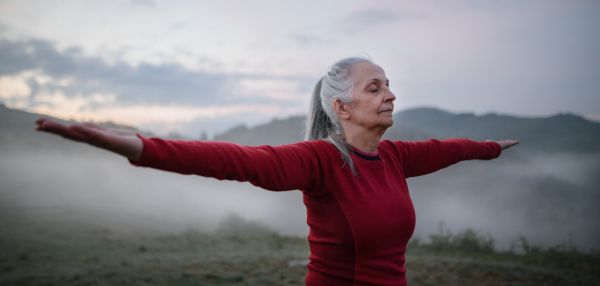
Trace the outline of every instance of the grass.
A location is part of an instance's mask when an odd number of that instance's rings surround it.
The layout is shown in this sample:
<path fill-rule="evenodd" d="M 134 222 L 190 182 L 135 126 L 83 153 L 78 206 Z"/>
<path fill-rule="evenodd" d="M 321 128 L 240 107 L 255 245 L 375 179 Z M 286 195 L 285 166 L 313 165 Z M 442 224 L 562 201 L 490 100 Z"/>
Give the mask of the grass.
<path fill-rule="evenodd" d="M 254 233 L 238 218 L 228 218 L 217 233 L 210 234 L 194 231 L 173 235 L 163 235 L 145 236 L 112 232 L 108 230 L 78 224 L 22 222 L 6 222 L 0 235 L 0 285 L 304 285 L 307 267 L 288 267 L 289 260 L 306 260 L 310 253 L 306 238 L 283 236 L 270 232 L 265 227 Z M 441 237 L 434 237 L 426 243 L 416 240 L 411 241 L 407 256 L 407 278 L 410 286 L 419 285 L 600 285 L 600 275 L 594 271 L 598 268 L 597 253 L 587 254 L 567 247 L 543 248 L 527 245 L 528 251 L 522 253 L 498 252 L 493 249 L 493 238 L 472 230 L 452 234 L 442 230 Z M 573 254 L 575 263 L 560 264 L 551 260 L 565 258 L 559 255 L 567 255 L 565 260 L 569 262 Z M 578 260 L 593 264 L 588 268 L 582 267 Z M 232 230 L 241 226 L 244 235 Z"/>
<path fill-rule="evenodd" d="M 407 279 L 414 285 L 600 285 L 600 253 L 594 251 L 587 253 L 578 250 L 572 243 L 573 238 L 568 242 L 550 247 L 532 246 L 525 237 L 520 237 L 518 245 L 507 251 L 497 251 L 494 247 L 494 239 L 489 235 L 473 229 L 467 229 L 455 234 L 445 229 L 442 221 L 439 227 L 439 233 L 429 235 L 429 242 L 423 242 L 418 238 L 413 238 L 407 247 L 407 268 L 414 270 L 407 273 Z"/>
<path fill-rule="evenodd" d="M 0 285 L 303 285 L 306 272 L 306 268 L 287 268 L 287 261 L 297 259 L 305 259 L 309 254 L 306 238 L 289 237 L 272 234 L 248 235 L 229 234 L 217 235 L 191 231 L 177 235 L 153 236 L 143 236 L 119 234 L 106 230 L 78 226 L 70 227 L 66 226 L 30 225 L 1 234 L 0 247 Z"/>

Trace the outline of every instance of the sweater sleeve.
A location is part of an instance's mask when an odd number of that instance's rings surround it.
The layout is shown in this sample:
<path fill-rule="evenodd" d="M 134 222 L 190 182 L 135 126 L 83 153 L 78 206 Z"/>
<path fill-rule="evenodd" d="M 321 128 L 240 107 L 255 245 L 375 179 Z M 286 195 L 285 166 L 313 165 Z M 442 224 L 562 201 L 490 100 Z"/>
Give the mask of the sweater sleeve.
<path fill-rule="evenodd" d="M 275 191 L 281 191 L 302 189 L 309 193 L 314 189 L 324 189 L 324 178 L 330 175 L 327 167 L 327 158 L 322 158 L 319 153 L 319 148 L 326 149 L 328 143 L 322 141 L 302 142 L 294 144 L 278 146 L 245 146 L 224 142 L 214 142 L 165 140 L 158 138 L 148 138 L 138 135 L 143 140 L 143 150 L 139 160 L 131 163 L 136 166 L 147 167 L 184 174 L 192 174 L 224 180 L 246 181 L 265 189 Z"/>
<path fill-rule="evenodd" d="M 465 160 L 479 159 L 486 160 L 497 158 L 501 152 L 501 148 L 499 144 L 495 142 L 482 142 L 464 139 L 456 139 L 438 140 L 432 139 L 427 141 L 417 142 L 392 141 L 399 153 L 406 178 L 428 174 Z"/>

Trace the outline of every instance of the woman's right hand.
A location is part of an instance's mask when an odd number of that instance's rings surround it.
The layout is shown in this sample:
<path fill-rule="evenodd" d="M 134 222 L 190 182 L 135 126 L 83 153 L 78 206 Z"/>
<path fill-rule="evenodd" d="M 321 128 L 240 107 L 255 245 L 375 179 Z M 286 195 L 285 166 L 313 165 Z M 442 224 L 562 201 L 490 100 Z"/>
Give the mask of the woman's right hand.
<path fill-rule="evenodd" d="M 36 130 L 55 134 L 74 141 L 86 143 L 124 156 L 135 162 L 140 158 L 143 147 L 143 142 L 134 132 L 121 130 L 104 128 L 90 123 L 76 124 L 69 126 L 62 124 L 46 118 L 41 118 L 36 121 L 37 126 Z"/>

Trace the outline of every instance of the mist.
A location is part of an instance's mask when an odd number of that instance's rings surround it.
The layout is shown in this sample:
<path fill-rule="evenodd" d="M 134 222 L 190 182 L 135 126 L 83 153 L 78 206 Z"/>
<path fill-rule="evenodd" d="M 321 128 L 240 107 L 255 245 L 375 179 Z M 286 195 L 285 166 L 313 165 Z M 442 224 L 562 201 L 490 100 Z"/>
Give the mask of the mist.
<path fill-rule="evenodd" d="M 134 166 L 124 158 L 88 145 L 69 141 L 54 135 L 34 131 L 34 121 L 40 115 L 4 108 L 0 108 L 0 220 L 15 225 L 31 222 L 81 224 L 127 233 L 150 235 L 176 234 L 190 230 L 214 232 L 226 218 L 236 215 L 284 235 L 307 236 L 306 212 L 301 191 L 271 192 L 243 182 L 223 181 L 191 175 L 183 175 Z M 478 134 L 490 129 L 487 124 L 502 132 L 501 123 L 525 127 L 533 121 L 532 129 L 509 128 L 523 135 L 501 135 L 516 138 L 530 138 L 503 152 L 499 158 L 488 161 L 477 160 L 465 161 L 428 175 L 407 179 L 417 218 L 414 236 L 424 239 L 438 231 L 439 224 L 443 222 L 446 228 L 455 233 L 471 228 L 492 235 L 497 249 L 510 249 L 520 236 L 525 236 L 532 245 L 551 246 L 570 241 L 582 250 L 600 249 L 600 208 L 596 207 L 600 199 L 600 153 L 594 144 L 600 125 L 571 116 L 553 117 L 546 119 L 525 119 L 491 116 L 478 118 L 429 110 L 409 110 L 399 113 L 398 122 L 413 122 L 415 127 L 387 130 L 392 140 L 421 140 L 443 137 L 427 126 L 452 131 L 443 124 L 457 128 L 461 126 Z M 298 142 L 304 117 L 290 117 L 253 128 L 235 128 L 214 139 L 246 145 L 279 145 Z M 443 120 L 435 124 L 421 124 L 419 118 L 437 118 L 433 112 L 443 115 Z M 553 128 L 549 134 L 541 128 L 548 120 Z M 555 139 L 561 144 L 544 146 L 544 142 Z M 589 130 L 586 134 L 564 132 L 566 130 Z M 472 123 L 460 122 L 453 118 L 470 118 Z M 135 128 L 108 124 L 138 132 Z M 494 124 L 484 123 L 491 118 Z M 566 126 L 563 120 L 573 123 Z"/>
<path fill-rule="evenodd" d="M 214 231 L 224 217 L 234 214 L 259 222 L 284 235 L 307 236 L 306 212 L 300 191 L 276 192 L 267 191 L 246 183 L 183 175 L 133 166 L 124 158 L 92 147 L 64 140 L 64 144 L 84 148 L 67 148 L 63 151 L 26 148 L 1 152 L 0 173 L 0 198 L 3 216 L 72 223 L 83 223 L 116 231 L 151 235 L 183 232 L 187 230 Z M 437 232 L 441 221 L 454 233 L 469 228 L 488 232 L 495 238 L 497 249 L 508 249 L 518 236 L 524 235 L 534 244 L 550 246 L 567 241 L 570 234 L 575 237 L 574 244 L 583 249 L 599 249 L 600 231 L 597 223 L 600 212 L 594 205 L 600 198 L 597 178 L 600 155 L 545 154 L 522 156 L 517 152 L 509 151 L 498 159 L 490 161 L 467 161 L 426 176 L 407 179 L 417 214 L 416 237 L 427 238 L 428 234 Z"/>
<path fill-rule="evenodd" d="M 424 238 L 431 233 L 437 232 L 439 222 L 443 221 L 446 227 L 455 232 L 467 228 L 472 228 L 488 232 L 496 239 L 496 246 L 500 249 L 509 249 L 517 237 L 522 235 L 539 245 L 552 246 L 566 241 L 573 235 L 575 245 L 584 249 L 598 248 L 600 239 L 600 230 L 598 223 L 600 212 L 596 205 L 600 198 L 600 184 L 596 175 L 599 171 L 600 154 L 585 155 L 569 154 L 528 154 L 524 157 L 519 156 L 518 146 L 513 149 L 508 150 L 496 160 L 463 162 L 430 175 L 407 179 L 417 214 L 417 225 L 415 234 Z"/>
<path fill-rule="evenodd" d="M 300 192 L 271 193 L 248 184 L 193 176 L 188 176 L 131 166 L 126 159 L 100 150 L 92 150 L 81 154 L 66 154 L 58 152 L 14 152 L 2 155 L 0 178 L 1 202 L 4 215 L 33 216 L 89 223 L 100 227 L 122 231 L 152 234 L 174 233 L 190 230 L 213 231 L 222 218 L 230 214 L 238 214 L 248 219 L 261 221 L 279 232 L 294 235 L 306 235 L 308 229 Z"/>

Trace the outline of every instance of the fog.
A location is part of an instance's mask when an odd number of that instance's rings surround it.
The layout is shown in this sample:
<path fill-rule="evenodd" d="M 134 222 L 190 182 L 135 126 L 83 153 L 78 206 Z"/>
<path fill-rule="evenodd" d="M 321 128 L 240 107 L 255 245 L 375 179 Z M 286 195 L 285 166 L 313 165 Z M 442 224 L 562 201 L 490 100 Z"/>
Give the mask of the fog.
<path fill-rule="evenodd" d="M 496 246 L 502 249 L 509 248 L 518 235 L 523 235 L 536 244 L 548 246 L 567 241 L 572 234 L 575 239 L 574 244 L 582 248 L 598 248 L 600 239 L 600 228 L 598 224 L 600 212 L 596 205 L 600 200 L 599 168 L 600 154 L 585 155 L 565 154 L 529 154 L 525 157 L 519 157 L 517 148 L 506 150 L 501 158 L 491 161 L 478 161 L 462 162 L 457 165 L 423 177 L 407 179 L 417 214 L 417 222 L 416 235 L 437 232 L 438 223 L 442 220 L 453 232 L 470 227 L 491 233 L 496 240 Z"/>
<path fill-rule="evenodd" d="M 230 214 L 238 214 L 248 219 L 261 221 L 273 229 L 285 234 L 306 235 L 308 231 L 302 197 L 299 191 L 276 193 L 266 191 L 245 183 L 192 176 L 188 176 L 133 166 L 124 158 L 99 150 L 84 153 L 66 154 L 58 152 L 42 153 L 19 152 L 3 153 L 0 165 L 0 199 L 4 215 L 34 216 L 90 223 L 104 228 L 153 234 L 180 232 L 190 229 L 211 231 L 215 229 L 220 219 Z"/>
<path fill-rule="evenodd" d="M 305 209 L 300 191 L 271 192 L 243 183 L 182 175 L 132 166 L 125 158 L 91 147 L 85 147 L 64 151 L 40 148 L 16 147 L 0 150 L 0 204 L 3 218 L 17 217 L 51 221 L 78 222 L 119 231 L 147 234 L 176 233 L 191 229 L 209 232 L 215 230 L 220 220 L 230 214 L 237 214 L 249 220 L 258 221 L 282 234 L 306 236 L 308 232 Z M 417 214 L 416 236 L 426 239 L 428 234 L 437 232 L 441 221 L 454 233 L 469 227 L 490 233 L 496 240 L 496 248 L 507 249 L 518 236 L 524 235 L 534 244 L 549 246 L 567 241 L 570 233 L 575 237 L 574 244 L 583 249 L 600 249 L 599 209 L 595 204 L 600 203 L 599 170 L 600 154 L 537 154 L 519 153 L 517 145 L 495 160 L 463 162 L 430 175 L 407 179 Z M 66 144 L 78 145 L 64 140 Z"/>

